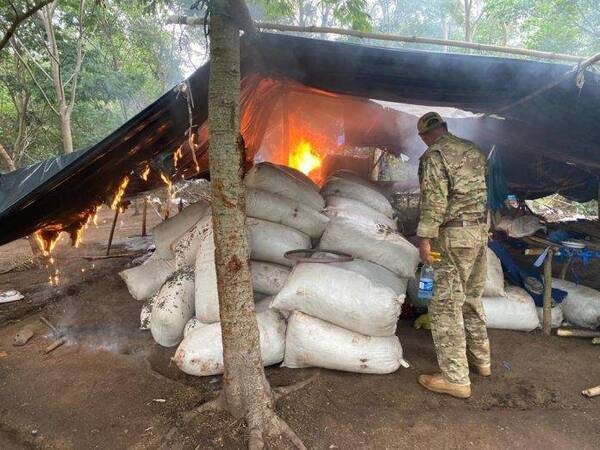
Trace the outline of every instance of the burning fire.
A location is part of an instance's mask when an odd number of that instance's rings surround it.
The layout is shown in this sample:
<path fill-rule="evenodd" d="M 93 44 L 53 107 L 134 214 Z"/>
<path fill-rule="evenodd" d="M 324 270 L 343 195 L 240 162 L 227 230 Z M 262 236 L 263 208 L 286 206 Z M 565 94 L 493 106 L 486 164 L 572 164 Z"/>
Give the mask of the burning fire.
<path fill-rule="evenodd" d="M 119 186 L 111 204 L 111 209 L 114 209 L 113 210 L 117 208 L 124 194 L 129 182 L 129 177 L 125 176 L 121 182 Z"/>
<path fill-rule="evenodd" d="M 149 165 L 146 165 L 141 174 L 140 173 L 140 178 L 145 181 L 147 182 L 150 171 L 151 170 Z"/>
<path fill-rule="evenodd" d="M 322 158 L 317 152 L 313 150 L 311 143 L 305 140 L 301 140 L 299 144 L 294 149 L 290 151 L 289 156 L 288 165 L 302 172 L 308 176 L 319 178 L 319 174 L 314 173 L 315 170 L 321 168 L 322 162 Z"/>

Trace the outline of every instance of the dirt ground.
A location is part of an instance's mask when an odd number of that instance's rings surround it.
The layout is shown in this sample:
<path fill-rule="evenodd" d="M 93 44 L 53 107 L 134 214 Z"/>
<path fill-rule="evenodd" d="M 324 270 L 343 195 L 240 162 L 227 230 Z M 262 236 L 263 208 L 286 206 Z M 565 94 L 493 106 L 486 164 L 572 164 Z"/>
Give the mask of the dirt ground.
<path fill-rule="evenodd" d="M 0 276 L 0 291 L 14 288 L 25 294 L 25 301 L 0 307 L 0 449 L 42 448 L 105 449 L 179 448 L 183 449 L 244 448 L 244 425 L 222 413 L 205 413 L 189 424 L 182 423 L 180 414 L 206 401 L 220 386 L 220 377 L 197 378 L 183 374 L 169 361 L 175 349 L 163 349 L 153 342 L 149 332 L 138 330 L 140 303 L 132 299 L 117 273 L 131 263 L 132 257 L 87 261 L 83 256 L 103 254 L 111 218 L 110 211 L 102 211 L 98 228 L 88 228 L 80 249 L 71 249 L 64 238 L 54 253 L 60 276 L 59 287 L 48 285 L 49 269 L 22 264 L 31 254 L 26 239 L 0 248 L 0 271 L 18 265 L 18 269 Z M 493 376 L 487 380 L 473 374 L 473 397 L 465 401 L 429 394 L 416 383 L 418 373 L 432 371 L 436 368 L 430 332 L 412 329 L 409 322 L 400 322 L 398 333 L 411 367 L 386 376 L 361 375 L 323 370 L 314 383 L 282 400 L 276 409 L 311 449 L 472 448 L 564 448 L 600 449 L 600 399 L 583 398 L 580 390 L 600 384 L 600 349 L 583 340 L 492 330 Z M 310 376 L 315 370 L 269 368 L 267 372 L 272 385 L 286 385 Z M 42 314 L 62 330 L 69 342 L 47 355 L 42 350 L 54 340 L 48 328 L 38 319 Z M 139 218 L 126 211 L 117 231 L 117 242 L 140 231 Z M 37 334 L 23 347 L 12 346 L 14 334 L 25 325 L 31 325 Z M 123 245 L 116 245 L 114 254 L 125 253 Z M 151 214 L 153 224 L 159 219 Z"/>

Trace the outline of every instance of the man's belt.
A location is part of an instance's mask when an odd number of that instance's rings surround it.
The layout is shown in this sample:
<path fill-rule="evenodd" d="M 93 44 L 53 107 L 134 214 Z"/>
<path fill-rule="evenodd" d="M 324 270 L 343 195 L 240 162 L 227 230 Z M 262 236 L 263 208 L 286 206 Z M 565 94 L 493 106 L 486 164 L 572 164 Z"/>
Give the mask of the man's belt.
<path fill-rule="evenodd" d="M 442 227 L 445 228 L 457 228 L 469 226 L 475 226 L 484 224 L 486 222 L 482 219 L 478 219 L 474 220 L 455 220 L 449 221 L 443 224 Z"/>

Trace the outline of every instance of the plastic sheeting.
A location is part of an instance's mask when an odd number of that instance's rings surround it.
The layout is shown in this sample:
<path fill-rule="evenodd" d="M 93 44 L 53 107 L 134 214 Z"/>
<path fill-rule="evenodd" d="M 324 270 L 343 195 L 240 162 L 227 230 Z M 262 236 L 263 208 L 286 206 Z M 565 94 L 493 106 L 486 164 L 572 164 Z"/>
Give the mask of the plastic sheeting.
<path fill-rule="evenodd" d="M 571 66 L 494 57 L 401 50 L 267 33 L 261 33 L 257 43 L 259 52 L 269 57 L 256 59 L 245 38 L 242 43 L 243 108 L 242 133 L 248 149 L 247 160 L 251 162 L 269 133 L 273 133 L 271 113 L 286 105 L 285 94 L 298 95 L 319 100 L 319 108 L 302 106 L 295 117 L 304 120 L 312 115 L 331 130 L 343 123 L 344 133 L 333 133 L 334 144 L 374 145 L 415 156 L 424 149 L 405 125 L 415 117 L 375 106 L 364 99 L 456 107 L 489 115 L 484 117 L 450 120 L 450 128 L 458 134 L 474 141 L 487 151 L 494 144 L 500 148 L 509 190 L 526 198 L 534 198 L 556 192 L 581 201 L 597 197 L 600 154 L 597 150 L 600 139 L 600 77 L 588 70 L 583 88 L 577 88 Z M 43 228 L 57 231 L 78 228 L 96 204 L 111 202 L 124 176 L 130 176 L 127 195 L 157 187 L 160 171 L 168 171 L 172 153 L 181 148 L 181 164 L 170 172 L 188 178 L 208 175 L 206 118 L 209 64 L 205 64 L 187 80 L 193 96 L 193 123 L 199 127 L 190 140 L 186 134 L 189 121 L 187 99 L 178 89 L 171 90 L 100 142 L 90 148 L 0 176 L 0 245 Z M 145 183 L 139 175 L 150 162 L 154 169 Z M 188 141 L 195 145 L 194 159 Z M 538 90 L 540 95 L 527 97 Z"/>

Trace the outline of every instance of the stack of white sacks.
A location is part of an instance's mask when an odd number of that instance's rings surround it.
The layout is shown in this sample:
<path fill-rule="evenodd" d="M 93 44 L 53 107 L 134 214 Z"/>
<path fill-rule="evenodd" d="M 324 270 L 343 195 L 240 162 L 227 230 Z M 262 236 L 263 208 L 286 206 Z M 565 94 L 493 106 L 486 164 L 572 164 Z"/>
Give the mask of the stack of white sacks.
<path fill-rule="evenodd" d="M 318 186 L 301 173 L 285 167 L 262 162 L 251 169 L 243 180 L 247 188 L 247 229 L 251 253 L 251 269 L 262 357 L 265 366 L 282 362 L 289 367 L 305 367 L 314 366 L 365 373 L 390 373 L 405 364 L 399 340 L 395 335 L 396 325 L 406 290 L 407 278 L 414 274 L 418 259 L 417 249 L 395 231 L 391 205 L 369 182 L 347 173 L 339 173 L 329 179 L 320 194 Z M 189 374 L 203 376 L 223 373 L 223 362 L 211 212 L 208 203 L 198 202 L 152 230 L 157 250 L 145 263 L 120 273 L 133 297 L 145 301 L 141 314 L 141 329 L 150 329 L 156 342 L 167 347 L 179 345 L 173 359 L 180 369 Z M 302 262 L 292 269 L 293 262 L 283 256 L 288 250 L 309 249 L 318 244 L 320 249 L 342 251 L 356 257 L 352 262 L 324 264 Z"/>
<path fill-rule="evenodd" d="M 541 326 L 543 319 L 543 308 L 536 306 L 534 300 L 524 289 L 514 286 L 505 287 L 503 271 L 500 260 L 491 249 L 488 249 L 487 260 L 488 265 L 486 282 L 482 301 L 485 311 L 488 328 L 505 329 L 523 331 L 531 331 Z M 554 305 L 551 310 L 551 326 L 555 328 L 566 322 L 573 325 L 592 329 L 600 327 L 600 292 L 593 289 L 560 279 L 553 279 L 553 287 L 565 290 L 568 294 L 562 303 Z M 410 280 L 408 288 L 408 297 L 412 304 L 423 307 L 427 304 L 419 301 L 417 297 L 418 286 L 416 280 Z"/>
<path fill-rule="evenodd" d="M 407 278 L 413 275 L 418 262 L 418 253 L 415 247 L 395 231 L 390 202 L 370 183 L 348 172 L 338 172 L 327 179 L 321 191 L 327 202 L 325 213 L 330 219 L 319 244 L 319 249 L 343 252 L 355 257 L 354 261 L 324 264 L 307 262 L 296 265 L 283 288 L 274 298 L 271 307 L 291 313 L 288 320 L 284 366 L 293 368 L 316 367 L 363 373 L 390 373 L 405 364 L 399 340 L 395 333 L 401 307 L 405 297 Z M 316 253 L 315 258 L 323 256 Z"/>

